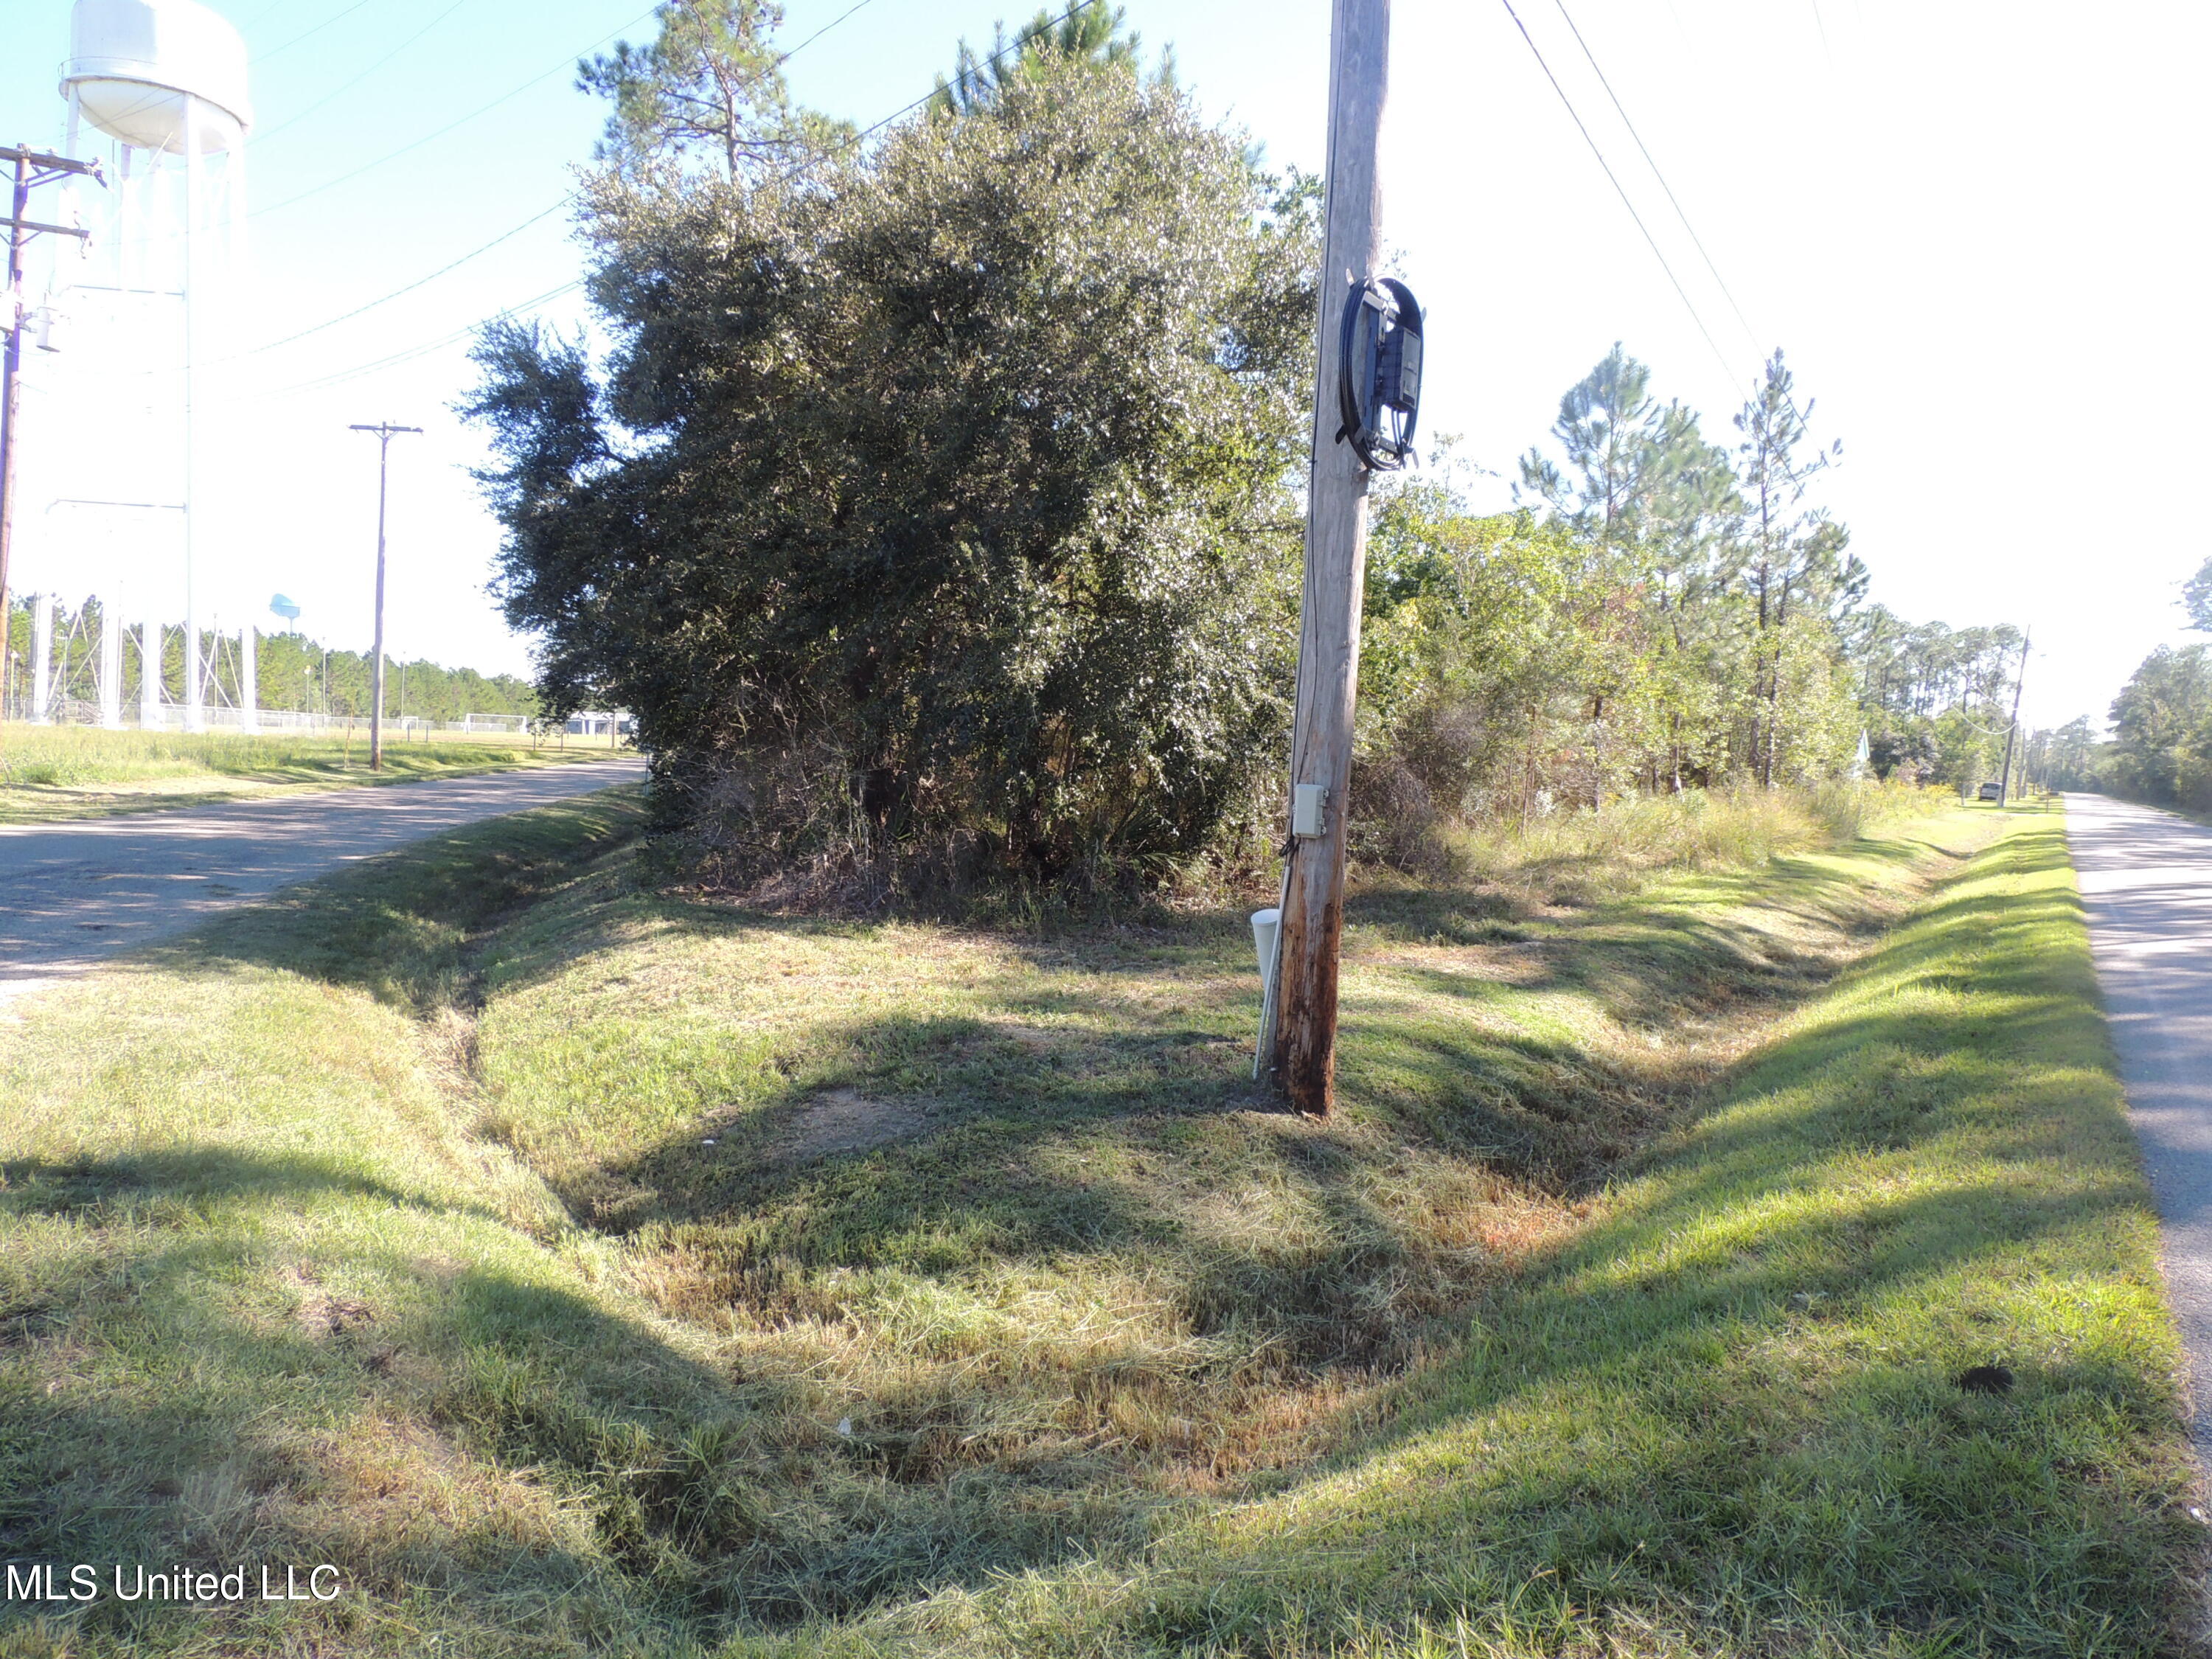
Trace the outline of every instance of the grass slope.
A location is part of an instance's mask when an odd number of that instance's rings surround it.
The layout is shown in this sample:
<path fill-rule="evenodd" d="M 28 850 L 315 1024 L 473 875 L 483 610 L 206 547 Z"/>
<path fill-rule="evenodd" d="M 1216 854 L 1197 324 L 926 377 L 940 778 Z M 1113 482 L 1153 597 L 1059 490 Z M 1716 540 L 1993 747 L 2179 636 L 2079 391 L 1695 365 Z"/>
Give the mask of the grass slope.
<path fill-rule="evenodd" d="M 632 1653 L 2160 1653 L 2173 1644 L 2180 1574 L 2194 1553 L 2149 1222 L 2103 1045 L 2056 818 L 2022 817 L 1897 933 L 1881 935 L 1994 814 L 1626 891 L 1596 880 L 1363 894 L 1349 928 L 1341 1119 L 1317 1126 L 1249 1109 L 1249 945 L 1234 916 L 1040 934 L 784 920 L 640 890 L 623 849 L 635 810 L 606 796 L 463 832 L 221 922 L 142 967 L 57 992 L 0 1037 L 0 1558 L 339 1562 L 350 1589 L 330 1607 L 188 1613 L 101 1603 L 35 1624 L 0 1607 L 0 1652 Z M 1960 1395 L 1956 1370 L 2000 1360 L 2021 1380 L 2001 1399 Z"/>
<path fill-rule="evenodd" d="M 1420 1654 L 2141 1654 L 2188 1651 L 2184 1572 L 2202 1556 L 2170 1382 L 2177 1356 L 2156 1274 L 2154 1227 L 2100 1026 L 2077 899 L 2057 821 L 2038 817 L 1975 860 L 1837 988 L 1790 1020 L 1548 1266 L 1484 1307 L 1462 1352 L 1415 1387 L 1403 1419 L 1335 1470 L 1276 1500 L 1220 1513 L 1169 1540 L 1133 1586 L 1032 1581 L 962 1628 L 967 1651 L 1161 1650 Z M 2000 1364 L 2017 1380 L 2003 1396 L 1964 1392 L 1958 1376 Z"/>
<path fill-rule="evenodd" d="M 316 735 L 112 732 L 82 726 L 37 726 L 11 722 L 0 730 L 0 824 L 49 822 L 183 807 L 244 798 L 343 787 L 409 781 L 577 760 L 605 758 L 605 743 L 564 744 L 557 738 L 538 741 L 512 734 L 477 737 L 447 734 L 429 742 L 389 738 L 380 773 L 368 770 L 367 734 Z"/>

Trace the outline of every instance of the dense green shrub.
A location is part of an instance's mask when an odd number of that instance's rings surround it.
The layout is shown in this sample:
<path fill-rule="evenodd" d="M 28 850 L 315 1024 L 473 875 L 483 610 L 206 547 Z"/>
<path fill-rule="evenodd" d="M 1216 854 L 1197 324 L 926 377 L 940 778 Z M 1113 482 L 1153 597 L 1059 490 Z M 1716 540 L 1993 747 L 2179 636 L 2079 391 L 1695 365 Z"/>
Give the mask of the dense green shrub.
<path fill-rule="evenodd" d="M 544 633 L 544 690 L 555 707 L 601 700 L 635 708 L 668 808 L 744 864 L 904 851 L 1035 878 L 1187 857 L 1251 806 L 1256 769 L 1282 747 L 1297 530 L 1294 483 L 1310 371 L 1315 235 L 1310 192 L 1273 184 L 1175 87 L 1117 64 L 1052 56 L 964 112 L 917 115 L 866 151 L 832 148 L 802 178 L 769 169 L 720 178 L 649 163 L 605 167 L 592 182 L 586 228 L 600 260 L 592 292 L 618 348 L 602 368 L 577 346 L 511 323 L 487 331 L 476 412 L 491 425 L 502 459 L 489 479 L 507 531 L 503 592 L 513 620 Z"/>

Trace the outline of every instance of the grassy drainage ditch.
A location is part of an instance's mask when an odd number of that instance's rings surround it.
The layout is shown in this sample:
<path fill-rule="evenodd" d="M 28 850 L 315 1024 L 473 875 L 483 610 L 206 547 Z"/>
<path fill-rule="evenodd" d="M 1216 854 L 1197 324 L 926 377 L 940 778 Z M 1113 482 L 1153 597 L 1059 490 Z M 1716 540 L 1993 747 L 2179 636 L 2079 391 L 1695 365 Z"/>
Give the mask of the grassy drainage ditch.
<path fill-rule="evenodd" d="M 1250 1093 L 1249 934 L 1229 913 L 1024 932 L 770 915 L 647 888 L 636 874 L 635 803 L 616 793 L 476 827 L 223 919 L 179 945 L 25 1004 L 0 1041 L 0 1559 L 20 1564 L 337 1565 L 344 1591 L 326 1603 L 0 1605 L 0 1654 L 939 1655 L 2149 1656 L 2191 1652 L 2201 1559 L 2150 1211 L 2123 1115 L 2057 815 L 1960 811 L 1698 872 L 1635 874 L 1539 860 L 1460 889 L 1376 884 L 1356 895 L 1347 930 L 1341 1114 L 1326 1124 L 1277 1115 Z"/>

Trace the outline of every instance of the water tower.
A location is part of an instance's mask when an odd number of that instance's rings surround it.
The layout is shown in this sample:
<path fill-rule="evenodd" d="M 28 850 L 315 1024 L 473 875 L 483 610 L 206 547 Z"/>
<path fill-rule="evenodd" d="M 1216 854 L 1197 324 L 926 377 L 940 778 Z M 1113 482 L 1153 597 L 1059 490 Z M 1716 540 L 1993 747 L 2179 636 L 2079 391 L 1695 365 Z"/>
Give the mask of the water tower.
<path fill-rule="evenodd" d="M 195 399 L 196 385 L 204 394 L 206 360 L 224 356 L 220 289 L 241 273 L 245 213 L 245 140 L 251 125 L 246 44 L 230 23 L 195 0 L 74 0 L 70 52 L 60 87 L 69 107 L 68 154 L 77 155 L 85 123 L 114 142 L 119 151 L 111 236 L 117 288 L 179 298 L 183 319 L 180 377 L 185 603 L 185 728 L 204 729 L 204 708 L 193 557 L 202 526 L 206 442 Z M 149 617 L 144 647 L 149 668 L 157 661 L 155 623 Z"/>

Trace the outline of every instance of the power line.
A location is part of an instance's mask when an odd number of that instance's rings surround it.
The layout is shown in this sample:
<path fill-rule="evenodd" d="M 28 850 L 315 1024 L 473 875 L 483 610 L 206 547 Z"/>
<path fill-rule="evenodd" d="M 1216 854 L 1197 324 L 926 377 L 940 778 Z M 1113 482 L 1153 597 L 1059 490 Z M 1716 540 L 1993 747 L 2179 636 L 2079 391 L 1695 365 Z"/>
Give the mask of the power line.
<path fill-rule="evenodd" d="M 273 342 L 210 361 L 215 362 L 232 362 L 271 351 L 341 324 L 422 287 L 505 242 L 572 204 L 577 198 L 573 191 L 549 207 L 443 266 L 409 283 L 342 314 Z"/>
<path fill-rule="evenodd" d="M 355 0 L 355 3 L 349 6 L 283 43 L 254 57 L 251 61 L 258 64 L 304 41 L 370 3 L 370 0 Z"/>
<path fill-rule="evenodd" d="M 441 276 L 575 201 L 581 192 L 574 191 L 487 243 L 422 278 L 341 315 L 275 342 L 218 361 L 230 361 L 273 349 L 349 319 Z M 291 392 L 332 383 L 424 355 L 477 331 L 479 323 L 380 360 L 283 390 Z M 849 149 L 928 103 L 936 94 L 933 89 L 828 148 L 830 154 Z M 776 59 L 765 76 L 874 0 L 856 0 L 847 10 Z M 580 277 L 497 314 L 501 318 L 582 287 Z M 815 158 L 808 158 L 763 181 L 766 185 L 781 184 L 799 176 Z M 1053 27 L 1104 0 L 1075 0 L 1075 3 L 1048 21 Z M 984 61 L 988 66 L 1022 47 L 1019 40 Z"/>
<path fill-rule="evenodd" d="M 277 340 L 223 356 L 204 360 L 193 367 L 210 367 L 262 355 L 350 320 L 394 299 L 421 288 L 504 242 L 571 204 L 576 198 L 573 192 L 530 218 L 510 228 L 482 246 L 417 279 L 365 304 Z M 139 372 L 147 376 L 175 373 L 173 369 L 150 369 Z M 581 283 L 574 282 L 543 297 L 550 297 Z"/>
<path fill-rule="evenodd" d="M 384 357 L 269 391 L 241 395 L 224 401 L 255 402 L 327 388 L 425 356 L 476 335 L 489 321 L 502 321 L 582 288 L 584 279 L 574 278 L 530 299 L 514 303 L 484 321 L 474 322 L 433 340 L 421 343 Z"/>
<path fill-rule="evenodd" d="M 276 212 L 348 182 L 426 145 L 494 110 L 556 74 L 568 71 L 583 57 L 654 17 L 660 8 L 657 4 L 579 52 L 565 54 L 562 59 L 486 104 L 435 131 L 343 173 L 294 195 L 250 210 L 249 219 Z M 770 73 L 874 0 L 857 0 L 846 10 L 775 59 L 762 75 Z"/>
<path fill-rule="evenodd" d="M 348 172 L 283 199 L 250 210 L 249 219 L 276 212 L 348 182 L 443 137 L 493 111 L 552 76 L 569 70 L 583 53 L 571 52 L 550 69 L 537 74 L 498 97 L 432 132 Z M 658 4 L 582 50 L 590 52 L 653 17 L 659 9 Z"/>
<path fill-rule="evenodd" d="M 858 11 L 872 3 L 872 0 L 856 0 L 854 3 L 776 59 L 777 67 L 806 48 L 825 34 L 836 27 Z"/>
<path fill-rule="evenodd" d="M 489 102 L 434 131 L 338 176 L 286 198 L 250 210 L 246 216 L 250 219 L 276 211 L 345 183 L 437 139 L 495 109 L 553 75 L 568 70 L 584 55 L 613 40 L 625 32 L 653 17 L 659 9 L 656 6 L 630 20 L 614 31 L 587 46 L 580 52 L 568 53 L 552 67 L 533 76 Z M 353 81 L 343 86 L 272 131 L 292 125 L 358 82 L 370 71 L 365 70 Z M 437 23 L 465 0 L 457 0 L 456 5 L 398 49 L 371 67 L 371 70 L 379 67 Z M 173 232 L 142 239 L 146 246 L 177 240 L 178 234 Z M 801 45 L 809 44 L 823 31 L 817 31 L 817 34 Z M 869 3 L 869 0 L 860 0 L 860 4 Z"/>
<path fill-rule="evenodd" d="M 468 3 L 470 0 L 453 0 L 453 3 L 391 51 L 333 89 L 282 122 L 257 134 L 256 143 L 266 143 L 270 139 L 322 109 L 374 74 Z"/>
<path fill-rule="evenodd" d="M 1564 20 L 1657 181 L 1677 216 L 1738 320 L 1757 349 L 1764 351 L 1764 343 L 1735 299 L 1663 173 L 1566 8 L 1565 0 L 1553 0 Z"/>
<path fill-rule="evenodd" d="M 1625 207 L 1727 377 L 1733 382 L 1735 374 L 1674 271 L 1571 100 L 1546 61 L 1510 0 L 1500 0 Z"/>
<path fill-rule="evenodd" d="M 435 270 L 349 311 L 276 340 L 209 361 L 214 363 L 234 362 L 276 349 L 345 322 L 422 287 L 482 255 L 578 200 L 581 192 L 571 191 L 550 206 Z M 856 0 L 846 10 L 775 59 L 753 80 L 762 80 L 874 0 Z M 1098 0 L 1081 0 L 1081 4 L 1097 3 Z M 466 0 L 456 0 L 455 9 Z"/>
<path fill-rule="evenodd" d="M 1682 206 L 1641 136 L 1562 0 L 1553 0 L 1577 42 L 1675 212 L 1676 216 L 1751 343 L 1765 362 L 1766 347 L 1760 334 L 1749 321 Z M 1785 392 L 1784 400 L 1801 428 L 1809 428 L 1809 422 L 1791 395 Z M 1708 344 L 1712 343 L 1708 333 Z"/>

